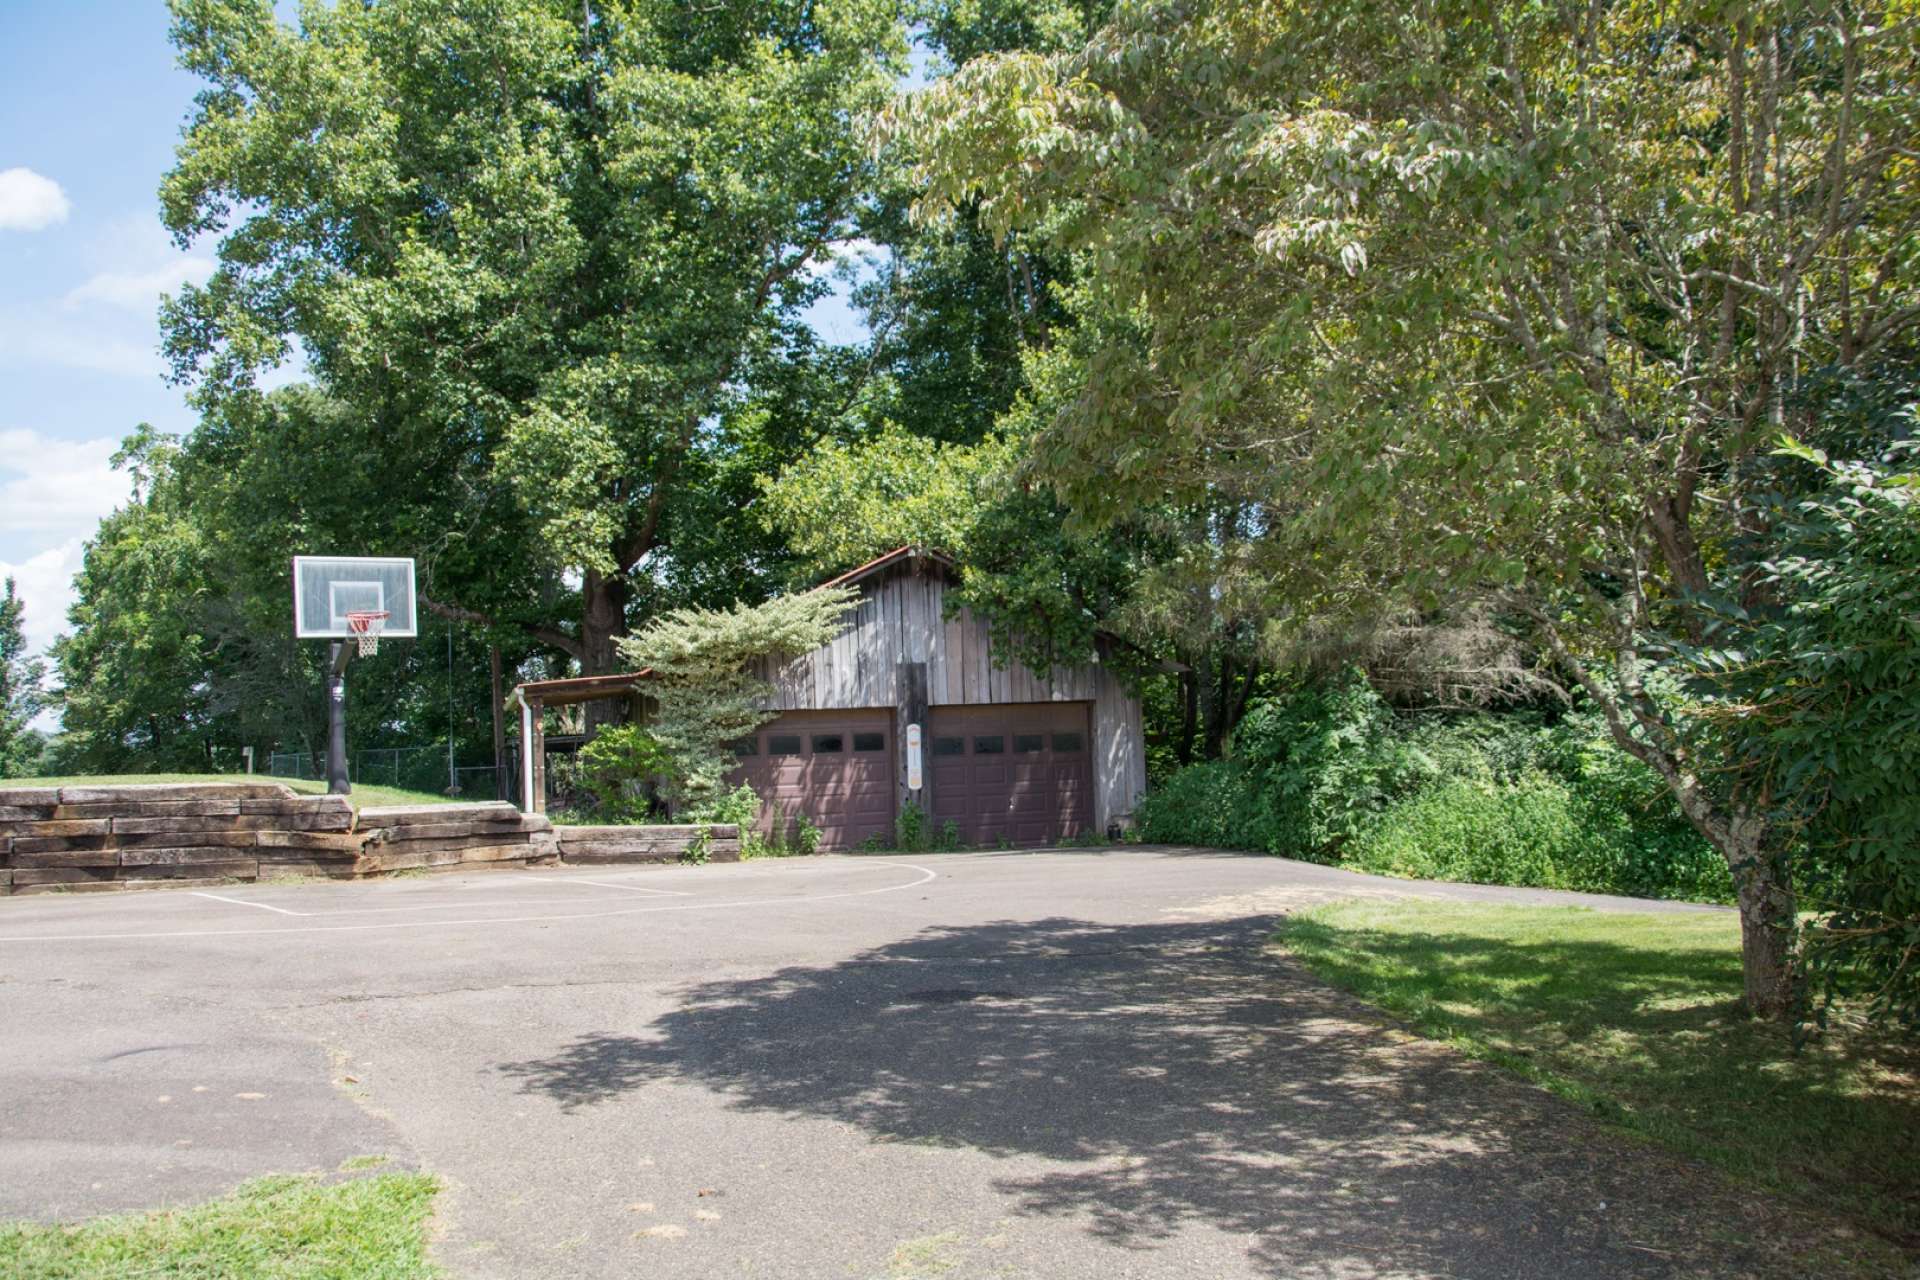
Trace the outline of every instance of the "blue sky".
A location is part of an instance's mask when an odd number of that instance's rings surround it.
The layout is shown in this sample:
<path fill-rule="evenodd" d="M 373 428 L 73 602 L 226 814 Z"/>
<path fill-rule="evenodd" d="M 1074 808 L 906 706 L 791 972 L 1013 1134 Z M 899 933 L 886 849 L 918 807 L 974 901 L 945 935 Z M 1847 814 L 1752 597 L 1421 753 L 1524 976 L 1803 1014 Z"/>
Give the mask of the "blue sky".
<path fill-rule="evenodd" d="M 175 67 L 162 0 L 0 0 L 0 332 L 0 576 L 15 576 L 26 602 L 28 639 L 40 650 L 64 627 L 72 576 L 98 520 L 127 499 L 129 484 L 108 462 L 119 442 L 140 422 L 183 434 L 194 422 L 181 391 L 163 382 L 155 313 L 160 296 L 212 271 L 209 253 L 174 249 L 158 220 L 156 192 L 196 91 L 195 80 Z M 833 341 L 853 341 L 864 331 L 844 301 L 844 287 L 808 314 L 816 329 Z"/>
<path fill-rule="evenodd" d="M 63 625 L 70 579 L 95 523 L 128 495 L 127 480 L 108 465 L 118 441 L 143 420 L 169 431 L 185 431 L 192 422 L 180 392 L 163 384 L 154 313 L 160 294 L 211 269 L 204 257 L 174 250 L 158 221 L 155 192 L 195 89 L 191 78 L 173 67 L 162 4 L 0 1 L 0 300 L 0 574 L 16 575 L 26 600 L 29 637 L 39 648 Z"/>

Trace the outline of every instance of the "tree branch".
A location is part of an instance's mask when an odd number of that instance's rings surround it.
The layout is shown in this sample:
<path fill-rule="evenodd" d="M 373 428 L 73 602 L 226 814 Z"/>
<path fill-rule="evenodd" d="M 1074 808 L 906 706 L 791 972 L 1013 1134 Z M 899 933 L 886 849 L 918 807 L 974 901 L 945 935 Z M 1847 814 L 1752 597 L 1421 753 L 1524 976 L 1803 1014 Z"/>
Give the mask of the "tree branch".
<path fill-rule="evenodd" d="M 582 642 L 577 638 L 550 626 L 516 621 L 503 623 L 478 611 L 455 604 L 437 602 L 421 594 L 419 601 L 429 612 L 451 621 L 463 622 L 493 628 L 505 626 L 520 630 L 531 638 L 560 650 L 577 660 L 584 661 L 585 651 Z"/>

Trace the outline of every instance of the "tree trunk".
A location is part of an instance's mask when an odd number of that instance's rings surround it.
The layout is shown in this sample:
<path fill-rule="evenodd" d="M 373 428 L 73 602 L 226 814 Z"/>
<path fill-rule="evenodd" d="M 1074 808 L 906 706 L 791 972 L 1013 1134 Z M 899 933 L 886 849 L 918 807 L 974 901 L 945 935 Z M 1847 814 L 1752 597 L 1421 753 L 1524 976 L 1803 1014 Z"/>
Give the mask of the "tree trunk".
<path fill-rule="evenodd" d="M 1183 703 L 1180 735 L 1176 748 L 1176 758 L 1183 768 L 1192 763 L 1194 742 L 1198 727 L 1198 694 L 1196 673 L 1189 669 L 1179 676 Z"/>
<path fill-rule="evenodd" d="M 1772 847 L 1767 823 L 1756 817 L 1741 814 L 1729 824 L 1722 850 L 1732 871 L 1741 923 L 1744 1002 L 1755 1016 L 1776 1020 L 1791 1016 L 1795 998 L 1792 958 L 1794 895 L 1779 850 Z"/>
<path fill-rule="evenodd" d="M 584 574 L 582 585 L 582 675 L 603 675 L 620 671 L 624 665 L 616 644 L 627 634 L 625 611 L 629 593 L 624 580 L 589 570 Z M 626 722 L 629 708 L 626 698 L 596 700 L 586 705 L 587 732 L 591 735 L 604 726 Z"/>
<path fill-rule="evenodd" d="M 1218 680 L 1208 684 L 1205 711 L 1205 728 L 1204 759 L 1215 760 L 1221 757 L 1231 712 L 1233 663 L 1230 655 L 1221 652 L 1218 657 Z"/>

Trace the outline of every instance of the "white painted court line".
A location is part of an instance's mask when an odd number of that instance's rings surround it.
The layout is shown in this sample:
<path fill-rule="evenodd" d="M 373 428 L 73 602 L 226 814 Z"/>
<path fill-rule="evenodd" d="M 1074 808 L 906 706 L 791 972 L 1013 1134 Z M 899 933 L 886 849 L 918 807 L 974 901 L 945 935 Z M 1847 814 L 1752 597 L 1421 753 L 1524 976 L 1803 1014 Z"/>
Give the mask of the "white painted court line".
<path fill-rule="evenodd" d="M 171 938 L 205 938 L 285 935 L 330 932 L 359 932 L 417 928 L 590 920 L 652 913 L 782 907 L 862 897 L 918 888 L 938 878 L 937 873 L 915 864 L 891 863 L 884 869 L 899 868 L 919 873 L 912 881 L 873 889 L 802 897 L 662 904 L 602 911 L 430 921 L 402 921 L 370 924 L 294 926 L 271 929 L 223 929 L 53 935 L 0 935 L 0 943 L 85 942 Z M 264 909 L 290 915 L 308 914 L 268 907 Z M 220 899 L 245 906 L 264 906 L 235 899 Z"/>
<path fill-rule="evenodd" d="M 616 883 L 606 881 L 577 878 L 569 878 L 559 883 L 589 885 L 604 888 L 619 889 L 631 892 L 667 896 L 692 897 L 692 893 Z"/>
<path fill-rule="evenodd" d="M 256 908 L 285 915 L 303 917 L 314 913 L 295 911 L 262 903 L 252 902 L 201 891 L 188 891 L 190 895 L 231 904 Z"/>

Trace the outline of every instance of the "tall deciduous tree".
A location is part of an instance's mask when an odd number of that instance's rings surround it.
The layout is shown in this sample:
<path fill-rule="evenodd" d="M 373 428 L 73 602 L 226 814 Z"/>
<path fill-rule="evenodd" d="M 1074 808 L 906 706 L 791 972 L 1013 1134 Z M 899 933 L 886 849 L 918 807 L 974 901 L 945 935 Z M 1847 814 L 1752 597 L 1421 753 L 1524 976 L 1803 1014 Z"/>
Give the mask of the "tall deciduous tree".
<path fill-rule="evenodd" d="M 18 594 L 14 577 L 8 576 L 4 585 L 4 595 L 0 597 L 0 776 L 16 771 L 26 764 L 28 753 L 37 753 L 40 743 L 29 727 L 44 706 L 45 661 L 29 656 L 24 626 L 24 602 Z"/>
<path fill-rule="evenodd" d="M 383 429 L 403 457 L 439 456 L 435 477 L 479 514 L 506 495 L 536 530 L 531 544 L 508 550 L 580 581 L 580 616 L 555 642 L 592 673 L 612 669 L 636 582 L 669 574 L 677 552 L 707 533 L 709 486 L 732 454 L 754 451 L 764 416 L 747 411 L 749 371 L 794 341 L 797 312 L 827 287 L 809 267 L 855 233 L 873 162 L 850 122 L 882 104 L 903 61 L 903 38 L 891 0 L 728 0 L 697 6 L 666 0 L 417 0 L 303 7 L 298 31 L 279 24 L 269 0 L 174 0 L 174 37 L 184 65 L 207 82 L 162 192 L 166 223 L 182 245 L 219 236 L 219 269 L 165 308 L 163 322 L 174 369 L 208 409 L 250 396 L 263 369 L 300 351 L 327 392 Z M 451 617 L 491 618 L 474 600 L 434 600 Z"/>
<path fill-rule="evenodd" d="M 1794 390 L 1812 367 L 1868 372 L 1920 322 L 1920 198 L 1911 145 L 1920 132 L 1920 24 L 1908 6 L 1789 3 L 1740 5 L 1262 4 L 1144 0 L 1069 53 L 987 56 L 925 94 L 902 115 L 934 207 L 977 209 L 990 229 L 1041 228 L 1089 262 L 1086 308 L 1134 327 L 1081 363 L 1076 394 L 1057 399 L 1035 457 L 1082 517 L 1115 518 L 1147 497 L 1196 500 L 1224 484 L 1257 502 L 1258 549 L 1277 610 L 1302 619 L 1363 612 L 1385 599 L 1417 604 L 1493 598 L 1528 621 L 1567 674 L 1604 710 L 1618 744 L 1654 769 L 1734 871 L 1743 923 L 1747 1002 L 1768 1016 L 1790 1007 L 1793 897 L 1786 859 L 1792 828 L 1775 807 L 1763 761 L 1736 752 L 1689 714 L 1672 646 L 1766 600 L 1764 508 L 1746 499 L 1754 461 L 1791 425 Z"/>

